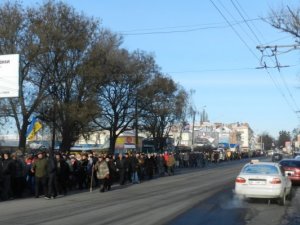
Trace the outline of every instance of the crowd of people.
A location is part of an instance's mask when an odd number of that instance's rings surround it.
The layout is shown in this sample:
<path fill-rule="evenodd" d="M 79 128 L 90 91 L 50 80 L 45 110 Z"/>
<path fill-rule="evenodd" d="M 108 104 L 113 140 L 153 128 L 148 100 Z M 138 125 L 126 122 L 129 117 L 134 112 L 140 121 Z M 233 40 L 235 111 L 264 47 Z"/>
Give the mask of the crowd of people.
<path fill-rule="evenodd" d="M 175 157 L 173 153 L 156 154 L 128 153 L 115 155 L 91 153 L 73 154 L 66 155 L 56 151 L 52 154 L 40 151 L 35 154 L 29 154 L 24 156 L 16 152 L 11 154 L 5 151 L 0 157 L 0 199 L 3 201 L 16 198 L 20 198 L 24 196 L 34 196 L 38 198 L 42 196 L 47 199 L 55 198 L 59 195 L 66 195 L 69 191 L 99 188 L 100 192 L 109 191 L 112 185 L 116 183 L 123 185 L 128 183 L 137 184 L 142 181 L 151 179 L 157 177 L 174 174 L 175 161 Z"/>
<path fill-rule="evenodd" d="M 215 154 L 203 153 L 204 152 L 174 153 L 167 152 L 163 153 L 136 153 L 112 154 L 92 152 L 87 153 L 65 154 L 58 152 L 51 153 L 43 151 L 40 151 L 34 154 L 23 155 L 18 152 L 11 153 L 5 152 L 0 155 L 0 200 L 4 201 L 11 199 L 20 198 L 26 196 L 34 196 L 36 199 L 42 196 L 47 199 L 51 199 L 55 198 L 59 195 L 67 195 L 69 191 L 80 190 L 90 190 L 98 188 L 100 192 L 110 191 L 113 184 L 125 185 L 130 183 L 134 184 L 160 177 L 174 175 L 175 168 L 194 168 L 205 167 L 208 162 L 215 162 Z"/>

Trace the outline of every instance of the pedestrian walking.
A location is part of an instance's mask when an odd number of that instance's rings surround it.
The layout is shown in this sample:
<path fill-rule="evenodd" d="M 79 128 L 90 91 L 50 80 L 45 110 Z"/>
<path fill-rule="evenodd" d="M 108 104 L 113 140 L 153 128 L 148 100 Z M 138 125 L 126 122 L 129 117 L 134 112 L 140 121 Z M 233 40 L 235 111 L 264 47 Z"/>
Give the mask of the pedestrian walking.
<path fill-rule="evenodd" d="M 15 173 L 15 167 L 13 162 L 11 158 L 9 153 L 5 153 L 3 154 L 2 167 L 2 175 L 3 173 L 2 180 L 2 191 L 1 196 L 2 200 L 14 199 L 13 198 L 12 186 L 11 184 L 12 178 Z"/>
<path fill-rule="evenodd" d="M 124 185 L 128 177 L 128 165 L 129 167 L 128 160 L 124 157 L 123 157 L 122 153 L 120 153 L 117 160 L 116 161 L 116 165 L 119 175 L 119 179 L 120 185 Z"/>
<path fill-rule="evenodd" d="M 105 192 L 103 191 L 107 190 L 108 185 L 109 173 L 109 169 L 107 163 L 104 158 L 104 156 L 100 156 L 98 159 L 97 163 L 95 165 L 95 170 L 98 181 L 99 179 L 100 187 L 100 192 Z"/>
<path fill-rule="evenodd" d="M 32 172 L 34 173 L 35 177 L 35 198 L 39 198 L 40 196 L 40 189 L 44 190 L 43 191 L 43 194 L 46 195 L 47 193 L 47 164 L 48 166 L 47 160 L 44 155 L 44 153 L 40 151 L 40 152 L 37 153 L 37 158 L 34 162 L 32 168 Z"/>
<path fill-rule="evenodd" d="M 57 195 L 58 190 L 56 189 L 58 188 L 56 176 L 57 170 L 57 168 L 56 160 L 53 155 L 54 154 L 50 154 L 49 158 L 47 160 L 47 176 L 48 180 L 47 185 L 48 183 L 47 194 L 45 195 L 45 199 L 48 199 L 55 198 Z"/>
<path fill-rule="evenodd" d="M 138 174 L 139 174 L 140 167 L 138 159 L 139 158 L 139 154 L 136 154 L 136 155 L 132 157 L 130 162 L 131 172 L 131 180 L 133 184 L 137 184 L 141 182 L 140 181 Z"/>
<path fill-rule="evenodd" d="M 67 187 L 69 180 L 70 171 L 69 166 L 65 160 L 58 151 L 55 155 L 56 171 L 56 180 L 57 190 L 59 194 L 66 195 L 67 193 Z"/>

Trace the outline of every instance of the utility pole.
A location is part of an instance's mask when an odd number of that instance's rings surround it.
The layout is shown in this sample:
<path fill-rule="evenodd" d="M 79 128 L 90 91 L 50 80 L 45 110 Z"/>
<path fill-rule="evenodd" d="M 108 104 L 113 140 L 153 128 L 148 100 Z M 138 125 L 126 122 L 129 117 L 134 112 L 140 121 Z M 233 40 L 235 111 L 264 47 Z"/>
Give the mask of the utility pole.
<path fill-rule="evenodd" d="M 138 98 L 136 95 L 135 108 L 135 142 L 136 152 L 142 151 L 137 147 L 139 146 L 138 131 Z"/>
<path fill-rule="evenodd" d="M 291 45 L 260 45 L 256 46 L 257 49 L 263 51 L 261 50 L 270 49 L 276 51 L 277 51 L 278 48 L 292 48 L 292 50 L 296 49 L 300 49 L 300 44 L 293 44 Z"/>
<path fill-rule="evenodd" d="M 261 150 L 264 151 L 264 147 L 263 136 L 261 134 Z"/>
<path fill-rule="evenodd" d="M 294 44 L 290 45 L 259 45 L 255 47 L 262 53 L 261 63 L 261 67 L 257 67 L 257 69 L 276 68 L 279 70 L 284 67 L 291 67 L 287 65 L 280 65 L 279 60 L 278 62 L 277 55 L 280 53 L 286 53 L 295 50 L 300 49 L 300 44 Z M 266 64 L 263 60 L 264 57 L 274 57 L 276 65 L 271 67 L 266 65 Z M 264 53 L 268 48 L 271 52 L 271 54 L 264 54 Z M 278 52 L 278 49 L 287 49 L 283 52 Z"/>
<path fill-rule="evenodd" d="M 193 110 L 193 115 L 192 130 L 192 140 L 191 151 L 195 150 L 194 149 L 194 130 L 195 122 L 196 110 Z"/>

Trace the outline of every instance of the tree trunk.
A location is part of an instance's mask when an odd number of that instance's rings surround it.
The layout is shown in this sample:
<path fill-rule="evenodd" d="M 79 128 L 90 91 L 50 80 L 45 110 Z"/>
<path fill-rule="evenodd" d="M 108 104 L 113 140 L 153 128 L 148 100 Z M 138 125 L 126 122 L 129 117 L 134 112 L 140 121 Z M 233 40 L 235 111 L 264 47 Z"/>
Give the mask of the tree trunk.
<path fill-rule="evenodd" d="M 114 154 L 115 152 L 115 148 L 116 140 L 117 138 L 115 134 L 114 135 L 112 131 L 110 137 L 110 144 L 108 153 L 110 154 Z"/>
<path fill-rule="evenodd" d="M 18 146 L 19 148 L 22 152 L 24 154 L 26 150 L 26 136 L 28 124 L 29 123 L 25 124 L 27 123 L 23 123 L 23 124 L 20 131 L 19 136 L 19 146 Z"/>
<path fill-rule="evenodd" d="M 65 137 L 62 139 L 62 142 L 60 146 L 60 151 L 66 153 L 70 153 L 70 150 L 72 146 L 72 142 L 69 138 Z"/>

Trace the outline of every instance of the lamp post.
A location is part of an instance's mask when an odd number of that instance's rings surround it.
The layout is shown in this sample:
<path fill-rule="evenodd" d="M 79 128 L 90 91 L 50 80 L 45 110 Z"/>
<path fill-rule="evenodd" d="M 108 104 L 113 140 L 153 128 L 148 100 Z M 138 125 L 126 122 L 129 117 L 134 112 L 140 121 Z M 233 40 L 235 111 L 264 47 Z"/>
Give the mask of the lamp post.
<path fill-rule="evenodd" d="M 194 130 L 195 122 L 196 110 L 193 109 L 193 113 L 192 111 L 193 115 L 192 128 L 192 138 L 191 151 L 195 150 L 194 149 Z"/>
<path fill-rule="evenodd" d="M 195 140 L 194 142 L 195 136 L 195 122 L 196 114 L 200 113 L 195 109 L 192 109 L 193 122 L 192 137 L 192 142 L 191 151 L 194 151 L 194 146 Z"/>
<path fill-rule="evenodd" d="M 53 110 L 52 125 L 52 139 L 51 150 L 51 154 L 53 154 L 55 149 L 55 137 L 56 127 L 55 123 L 56 115 L 56 109 L 54 104 Z"/>
<path fill-rule="evenodd" d="M 55 148 L 55 143 L 56 127 L 56 108 L 58 104 L 56 103 L 58 102 L 57 99 L 57 88 L 55 84 L 51 89 L 51 93 L 53 98 L 54 98 L 53 104 L 52 125 L 52 133 L 51 148 L 50 155 L 53 156 Z"/>

